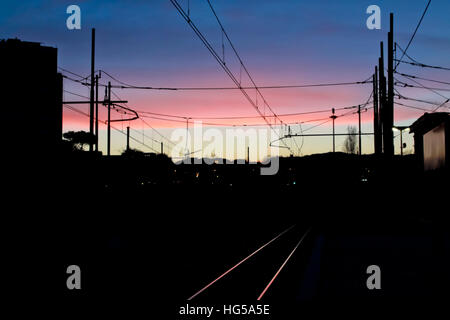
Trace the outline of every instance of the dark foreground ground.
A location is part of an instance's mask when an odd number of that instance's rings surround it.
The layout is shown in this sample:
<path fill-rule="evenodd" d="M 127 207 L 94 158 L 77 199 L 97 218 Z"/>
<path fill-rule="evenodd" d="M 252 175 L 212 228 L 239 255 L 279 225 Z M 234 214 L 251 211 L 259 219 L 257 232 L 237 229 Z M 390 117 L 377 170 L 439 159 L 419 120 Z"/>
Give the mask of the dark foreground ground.
<path fill-rule="evenodd" d="M 130 185 L 122 180 L 100 188 L 98 179 L 87 179 L 85 170 L 70 174 L 61 170 L 61 177 L 42 183 L 43 188 L 23 189 L 10 213 L 19 228 L 8 239 L 8 253 L 12 257 L 4 262 L 9 269 L 8 278 L 13 284 L 12 296 L 29 297 L 54 310 L 54 305 L 62 306 L 64 311 L 85 312 L 91 308 L 110 313 L 120 309 L 139 310 L 151 316 L 161 312 L 165 319 L 199 319 L 203 317 L 183 317 L 178 314 L 180 308 L 188 303 L 195 306 L 262 303 L 271 305 L 272 319 L 286 318 L 287 314 L 301 314 L 307 307 L 317 313 L 337 304 L 349 312 L 359 305 L 382 306 L 402 303 L 417 306 L 444 301 L 448 298 L 449 270 L 448 180 L 445 175 L 424 176 L 416 173 L 408 179 L 397 171 L 378 179 L 326 179 L 322 175 L 318 181 L 310 171 L 307 180 L 296 175 L 296 185 L 275 181 L 251 180 L 231 187 L 227 184 L 199 184 L 191 183 Z M 290 230 L 188 302 L 187 299 L 274 237 L 291 226 Z M 82 290 L 68 290 L 66 286 L 66 268 L 74 263 L 82 269 Z M 369 290 L 366 285 L 367 269 L 372 264 L 381 268 L 381 290 Z M 258 303 L 258 298 L 307 230 L 310 230 Z"/>

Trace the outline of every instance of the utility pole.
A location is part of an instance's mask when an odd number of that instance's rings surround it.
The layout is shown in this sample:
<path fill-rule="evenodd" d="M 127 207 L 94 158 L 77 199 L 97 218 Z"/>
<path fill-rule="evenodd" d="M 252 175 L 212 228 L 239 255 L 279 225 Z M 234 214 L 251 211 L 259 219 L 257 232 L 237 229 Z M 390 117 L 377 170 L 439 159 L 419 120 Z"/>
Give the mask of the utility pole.
<path fill-rule="evenodd" d="M 383 42 L 380 42 L 380 48 L 379 69 L 378 67 L 379 77 L 378 78 L 379 84 L 379 135 L 384 137 L 384 126 L 386 109 L 386 80 L 384 74 L 384 53 Z M 380 146 L 384 154 L 385 150 L 384 139 L 380 139 L 382 142 L 382 146 Z"/>
<path fill-rule="evenodd" d="M 329 117 L 332 119 L 333 125 L 332 124 L 333 128 L 333 153 L 335 153 L 335 120 L 337 117 L 335 114 L 335 108 L 332 108 L 332 116 Z"/>
<path fill-rule="evenodd" d="M 358 152 L 360 156 L 362 153 L 362 148 L 361 131 L 361 105 L 358 105 L 358 115 L 359 121 L 358 119 L 359 123 L 359 134 L 358 132 L 359 140 L 359 152 Z"/>
<path fill-rule="evenodd" d="M 399 131 L 400 131 L 400 155 L 403 156 L 403 151 L 404 147 L 403 142 L 403 131 L 408 130 L 409 130 L 409 127 L 407 126 L 396 126 L 392 128 L 394 129 L 392 130 Z"/>
<path fill-rule="evenodd" d="M 108 121 L 107 130 L 107 154 L 108 158 L 110 156 L 111 138 L 111 124 L 110 126 L 111 118 L 111 83 L 109 80 L 108 85 L 108 110 L 107 123 Z"/>
<path fill-rule="evenodd" d="M 376 155 L 380 155 L 381 153 L 380 135 L 379 128 L 379 106 L 378 99 L 379 95 L 378 88 L 378 68 L 379 67 L 375 66 L 375 72 L 373 76 L 373 94 L 374 98 L 373 105 L 374 110 L 373 119 L 374 141 L 374 150 Z"/>
<path fill-rule="evenodd" d="M 393 137 L 394 103 L 394 49 L 393 32 L 394 26 L 393 17 L 393 13 L 390 13 L 390 30 L 388 34 L 388 92 L 387 101 L 384 113 L 384 126 L 383 130 L 384 138 L 384 150 L 385 154 L 389 156 L 393 156 L 394 152 Z"/>
<path fill-rule="evenodd" d="M 99 131 L 98 110 L 98 97 L 99 81 L 99 77 L 97 74 L 95 77 L 95 90 L 96 94 L 95 103 L 95 151 L 98 152 L 99 150 L 98 146 L 99 136 Z"/>
<path fill-rule="evenodd" d="M 401 130 L 400 133 L 400 144 L 401 156 L 403 156 L 403 143 L 402 134 L 403 130 Z"/>
<path fill-rule="evenodd" d="M 250 161 L 250 149 L 248 145 L 247 150 L 247 162 L 249 165 Z"/>
<path fill-rule="evenodd" d="M 163 142 L 161 142 L 161 153 L 162 155 L 164 151 Z"/>
<path fill-rule="evenodd" d="M 127 126 L 127 145 L 126 150 L 129 151 L 130 147 L 129 148 L 130 136 L 130 128 L 131 127 Z"/>
<path fill-rule="evenodd" d="M 95 57 L 95 28 L 92 28 L 91 47 L 91 75 L 90 96 L 90 114 L 89 112 L 90 118 L 90 135 L 91 137 L 89 145 L 89 150 L 91 153 L 94 149 L 93 150 L 94 140 L 94 85 L 95 79 L 94 79 Z"/>

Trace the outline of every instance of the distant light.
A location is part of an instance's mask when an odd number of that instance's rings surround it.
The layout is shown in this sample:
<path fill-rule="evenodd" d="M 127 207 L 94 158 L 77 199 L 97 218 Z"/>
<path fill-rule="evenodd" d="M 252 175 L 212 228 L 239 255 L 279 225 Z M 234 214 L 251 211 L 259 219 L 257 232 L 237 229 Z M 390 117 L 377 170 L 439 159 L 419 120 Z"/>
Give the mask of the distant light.
<path fill-rule="evenodd" d="M 395 131 L 409 131 L 410 129 L 409 127 L 403 126 L 397 126 L 399 127 L 394 127 L 392 128 L 394 132 Z"/>
<path fill-rule="evenodd" d="M 294 180 L 293 185 L 296 185 L 296 181 L 295 182 Z"/>

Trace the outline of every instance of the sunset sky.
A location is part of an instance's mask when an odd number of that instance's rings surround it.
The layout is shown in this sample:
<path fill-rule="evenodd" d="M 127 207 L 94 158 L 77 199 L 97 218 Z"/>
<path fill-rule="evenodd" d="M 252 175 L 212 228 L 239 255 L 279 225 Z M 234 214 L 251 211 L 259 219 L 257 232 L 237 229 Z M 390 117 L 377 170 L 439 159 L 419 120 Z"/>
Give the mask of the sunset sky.
<path fill-rule="evenodd" d="M 0 3 L 0 38 L 16 38 L 58 48 L 58 66 L 86 77 L 90 71 L 90 28 L 96 28 L 96 69 L 104 70 L 119 80 L 133 85 L 160 87 L 232 87 L 233 83 L 210 54 L 169 0 L 101 1 L 6 1 Z M 395 41 L 405 48 L 426 5 L 427 0 L 363 1 L 213 0 L 213 5 L 227 32 L 256 83 L 261 86 L 363 81 L 372 75 L 379 56 L 379 41 L 387 41 L 390 11 L 395 15 Z M 167 91 L 115 89 L 116 94 L 129 102 L 128 106 L 136 110 L 195 118 L 257 116 L 256 112 L 239 90 L 213 91 Z M 372 84 L 359 85 L 315 88 L 266 89 L 262 91 L 273 110 L 279 114 L 306 112 L 364 104 L 372 91 Z M 432 2 L 419 30 L 408 51 L 410 56 L 422 63 L 450 67 L 450 1 L 438 0 Z M 159 151 L 160 133 L 169 139 L 174 128 L 186 128 L 185 123 L 144 117 L 145 125 L 141 120 L 113 124 L 119 131 L 130 124 L 134 138 Z M 190 0 L 190 17 L 216 50 L 222 55 L 222 33 L 206 0 Z M 302 155 L 331 151 L 331 138 L 295 138 Z M 400 64 L 398 72 L 449 82 L 450 72 Z M 64 130 L 89 130 L 88 118 L 64 108 Z M 395 106 L 395 125 L 409 125 L 425 111 Z M 444 98 L 425 89 L 398 88 L 399 92 L 408 97 L 442 103 Z M 68 30 L 66 26 L 66 7 L 75 3 L 81 7 L 81 30 Z M 381 30 L 369 30 L 366 26 L 366 8 L 374 3 L 381 8 Z M 330 113 L 281 117 L 287 123 L 296 123 L 330 117 Z M 226 120 L 204 120 L 209 123 L 248 125 L 265 123 L 261 118 Z M 225 62 L 239 78 L 240 68 L 230 46 L 225 42 Z M 357 125 L 357 114 L 336 119 L 336 131 L 344 133 L 348 125 Z M 64 86 L 65 90 L 85 96 L 89 96 L 89 88 L 65 79 Z M 113 153 L 120 153 L 124 148 L 125 140 L 122 134 L 113 132 Z M 372 108 L 362 115 L 364 132 L 372 132 Z M 363 153 L 373 153 L 372 137 L 363 137 Z M 308 133 L 330 133 L 331 122 L 308 131 Z M 402 100 L 406 104 L 430 110 L 435 109 L 432 105 Z M 101 125 L 100 148 L 105 151 L 105 127 Z M 85 99 L 65 92 L 64 100 L 81 100 Z M 412 150 L 413 142 L 409 134 L 404 135 L 408 150 Z M 450 89 L 444 85 L 422 81 L 425 86 Z M 132 140 L 132 147 L 148 152 L 148 148 Z M 101 83 L 118 84 L 103 73 Z M 305 130 L 321 122 L 302 123 L 301 129 Z M 292 124 L 291 132 L 300 133 L 300 125 Z M 341 151 L 344 138 L 337 138 L 337 148 Z M 179 0 L 180 5 L 187 10 L 189 0 Z M 106 119 L 105 107 L 101 107 L 100 118 Z M 248 79 L 242 75 L 242 85 L 250 85 Z M 439 91 L 443 96 L 450 97 L 450 91 Z M 88 105 L 76 106 L 87 113 Z M 398 79 L 414 85 L 411 81 L 396 75 Z M 286 143 L 296 149 L 294 142 L 288 139 Z M 254 90 L 249 90 L 249 96 L 255 97 Z M 113 112 L 114 117 L 120 119 L 122 115 Z M 395 141 L 397 153 L 399 144 L 398 137 Z M 154 132 L 147 124 L 158 130 Z"/>

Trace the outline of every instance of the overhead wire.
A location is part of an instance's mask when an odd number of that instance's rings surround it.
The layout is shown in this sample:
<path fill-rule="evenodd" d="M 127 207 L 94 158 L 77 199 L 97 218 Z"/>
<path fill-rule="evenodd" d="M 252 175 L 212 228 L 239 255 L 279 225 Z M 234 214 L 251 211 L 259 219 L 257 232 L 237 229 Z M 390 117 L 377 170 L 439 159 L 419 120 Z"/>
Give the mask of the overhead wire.
<path fill-rule="evenodd" d="M 261 117 L 262 117 L 267 124 L 276 135 L 279 136 L 277 132 L 273 130 L 271 122 L 268 120 L 255 103 L 250 97 L 245 89 L 242 89 L 241 85 L 224 61 L 220 57 L 208 41 L 192 21 L 186 14 L 183 9 L 176 0 L 170 0 L 175 7 L 191 28 L 196 34 L 208 50 L 216 60 L 225 72 L 240 90 L 244 96 Z M 221 23 L 214 11 L 210 2 L 208 2 L 221 28 L 236 54 L 243 69 L 251 80 L 257 92 L 262 98 L 264 102 L 264 105 L 268 107 L 271 112 L 276 115 L 270 107 L 267 102 L 262 95 L 242 61 L 242 60 L 235 49 Z M 275 116 L 275 124 L 277 118 Z M 278 120 L 282 123 L 281 119 Z M 285 145 L 285 147 L 290 148 Z"/>
<path fill-rule="evenodd" d="M 443 84 L 450 85 L 450 82 L 448 82 L 432 79 L 426 78 L 419 76 L 411 75 L 403 73 L 396 72 L 396 73 L 408 78 L 418 79 L 421 80 L 437 83 Z"/>
<path fill-rule="evenodd" d="M 426 6 L 418 23 L 403 53 L 401 57 L 397 63 L 394 68 L 395 71 L 402 60 L 410 46 L 426 14 L 431 3 L 431 0 L 429 0 Z"/>
<path fill-rule="evenodd" d="M 65 107 L 73 111 L 83 115 L 87 117 L 90 115 L 82 111 L 77 108 L 70 105 L 64 104 L 64 108 Z M 134 137 L 130 134 L 130 139 L 146 147 L 150 150 L 154 151 L 156 153 L 158 152 L 150 146 L 140 141 Z M 122 134 L 126 135 L 126 133 L 112 125 L 110 125 L 111 128 L 116 131 L 121 133 Z M 105 124 L 107 124 L 107 121 L 103 120 L 98 120 L 101 122 Z"/>

